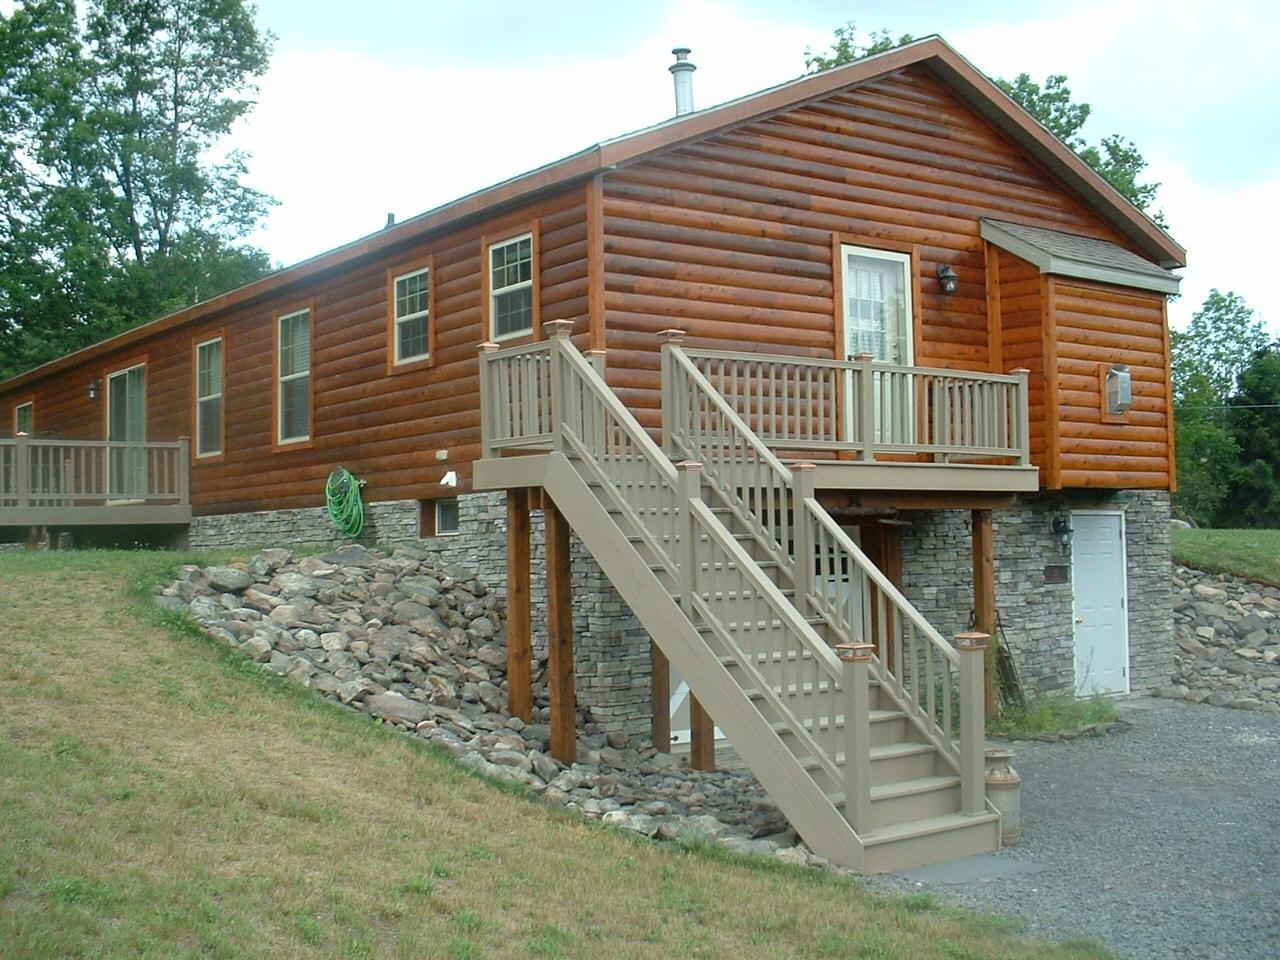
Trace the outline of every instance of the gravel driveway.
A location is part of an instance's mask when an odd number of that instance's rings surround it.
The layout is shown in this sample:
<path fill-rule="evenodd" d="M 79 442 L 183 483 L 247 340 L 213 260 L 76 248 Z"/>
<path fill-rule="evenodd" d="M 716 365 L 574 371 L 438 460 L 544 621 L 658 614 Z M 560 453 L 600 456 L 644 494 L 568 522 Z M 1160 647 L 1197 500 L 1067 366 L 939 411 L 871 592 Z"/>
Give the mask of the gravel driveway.
<path fill-rule="evenodd" d="M 928 889 L 944 900 L 1024 918 L 1027 932 L 1057 940 L 1077 935 L 1100 940 L 1124 958 L 1189 958 L 1245 960 L 1280 957 L 1280 716 L 1145 698 L 1122 704 L 1122 715 L 1133 729 L 1104 737 L 1056 743 L 1017 742 L 1014 763 L 1023 779 L 1023 844 L 988 856 L 870 881 L 874 887 Z"/>

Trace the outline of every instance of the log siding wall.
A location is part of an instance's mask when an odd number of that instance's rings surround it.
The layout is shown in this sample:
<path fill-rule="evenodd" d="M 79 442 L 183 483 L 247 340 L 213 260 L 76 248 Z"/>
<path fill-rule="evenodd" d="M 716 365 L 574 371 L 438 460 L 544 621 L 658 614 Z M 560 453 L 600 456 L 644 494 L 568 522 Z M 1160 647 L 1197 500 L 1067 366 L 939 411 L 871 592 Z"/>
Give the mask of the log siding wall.
<path fill-rule="evenodd" d="M 367 481 L 366 501 L 429 499 L 449 493 L 438 482 L 447 470 L 458 470 L 462 492 L 470 488 L 471 462 L 479 456 L 478 344 L 482 341 L 482 236 L 498 236 L 518 225 L 533 223 L 539 240 L 540 318 L 580 320 L 584 349 L 587 317 L 586 194 L 581 187 L 339 270 L 327 276 L 195 324 L 184 325 L 121 348 L 23 388 L 20 402 L 35 396 L 39 435 L 92 439 L 103 437 L 107 373 L 145 360 L 148 438 L 171 439 L 192 433 L 193 344 L 220 334 L 224 337 L 224 452 L 213 460 L 193 459 L 191 471 L 192 507 L 204 514 L 313 506 L 323 502 L 323 482 L 334 465 L 342 464 Z M 312 309 L 313 436 L 306 444 L 274 444 L 275 367 L 275 317 L 308 306 Z M 387 270 L 432 262 L 432 355 L 430 363 L 402 367 L 388 376 L 390 341 Z M 0 424 L 13 424 L 12 398 L 0 396 Z M 89 383 L 99 378 L 104 384 L 97 400 L 88 400 Z M 449 450 L 446 461 L 436 460 L 436 450 Z"/>

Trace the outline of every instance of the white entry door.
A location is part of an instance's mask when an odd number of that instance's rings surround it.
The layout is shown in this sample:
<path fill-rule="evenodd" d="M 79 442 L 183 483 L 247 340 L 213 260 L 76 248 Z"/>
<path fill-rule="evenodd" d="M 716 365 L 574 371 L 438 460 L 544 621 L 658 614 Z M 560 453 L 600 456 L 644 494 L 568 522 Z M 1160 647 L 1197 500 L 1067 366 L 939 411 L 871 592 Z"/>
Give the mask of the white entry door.
<path fill-rule="evenodd" d="M 1076 694 L 1081 697 L 1099 693 L 1128 693 L 1127 592 L 1123 513 L 1081 511 L 1072 513 L 1072 566 Z"/>
<path fill-rule="evenodd" d="M 109 454 L 108 497 L 114 500 L 128 500 L 142 497 L 147 489 L 147 472 L 146 449 L 141 445 L 146 439 L 145 366 L 138 365 L 109 375 L 107 379 L 107 440 L 112 443 Z"/>
<path fill-rule="evenodd" d="M 914 361 L 913 315 L 911 274 L 912 262 L 909 254 L 849 245 L 841 245 L 841 275 L 846 356 L 869 354 L 878 362 L 896 365 L 911 365 Z M 872 388 L 875 405 L 875 441 L 882 443 L 910 443 L 914 441 L 913 388 L 908 378 L 878 374 Z M 846 438 L 852 437 L 855 412 L 855 392 L 852 374 L 847 374 L 844 383 Z"/>

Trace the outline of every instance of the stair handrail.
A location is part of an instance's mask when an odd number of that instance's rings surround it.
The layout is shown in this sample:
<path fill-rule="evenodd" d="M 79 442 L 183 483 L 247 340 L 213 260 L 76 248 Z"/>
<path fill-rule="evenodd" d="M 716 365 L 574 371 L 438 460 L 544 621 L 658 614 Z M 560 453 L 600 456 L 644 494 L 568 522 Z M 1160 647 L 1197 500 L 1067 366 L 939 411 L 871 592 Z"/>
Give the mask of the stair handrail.
<path fill-rule="evenodd" d="M 786 517 L 792 510 L 793 477 L 790 470 L 749 426 L 682 349 L 683 331 L 662 331 L 662 397 L 664 441 L 671 452 L 703 462 L 705 478 L 748 529 L 758 537 L 764 550 L 782 565 L 789 577 L 794 562 Z M 706 425 L 699 411 L 692 409 L 696 401 L 706 404 L 728 429 L 728 433 L 697 439 Z M 751 490 L 756 502 L 749 502 L 742 493 Z M 738 450 L 747 455 L 741 459 L 734 455 Z"/>
<path fill-rule="evenodd" d="M 735 639 L 733 624 L 715 616 L 715 591 L 705 595 L 698 590 L 703 565 L 710 572 L 732 571 L 746 580 L 751 596 L 759 599 L 796 647 L 798 662 L 806 661 L 823 676 L 830 697 L 841 696 L 843 673 L 841 661 L 700 497 L 700 487 L 683 488 L 678 470 L 592 364 L 570 342 L 571 322 L 559 321 L 544 324 L 549 336 L 553 395 L 553 427 L 557 448 L 574 458 L 600 486 L 613 507 L 626 517 L 662 564 L 677 577 L 680 593 L 734 653 L 739 665 L 834 782 L 843 780 L 836 755 L 841 748 L 832 709 L 808 718 L 799 716 L 759 670 L 754 657 Z M 644 463 L 639 469 L 643 484 L 653 484 L 656 501 L 650 501 L 649 520 L 636 508 L 638 496 L 624 496 L 617 486 L 635 482 L 637 458 Z M 706 535 L 706 553 L 687 536 L 691 525 Z M 829 717 L 829 737 L 820 737 L 820 717 Z M 869 783 L 848 784 L 846 791 L 869 790 Z M 684 543 L 684 562 L 671 548 Z M 755 628 L 738 623 L 738 630 Z"/>

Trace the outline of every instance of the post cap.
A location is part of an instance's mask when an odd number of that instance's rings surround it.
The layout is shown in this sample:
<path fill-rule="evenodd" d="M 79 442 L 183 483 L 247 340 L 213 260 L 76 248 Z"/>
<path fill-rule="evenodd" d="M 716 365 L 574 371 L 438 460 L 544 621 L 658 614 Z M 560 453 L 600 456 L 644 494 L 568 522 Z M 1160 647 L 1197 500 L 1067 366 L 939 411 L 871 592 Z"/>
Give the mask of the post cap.
<path fill-rule="evenodd" d="M 868 353 L 858 353 L 853 355 L 853 360 L 863 362 L 874 361 L 875 357 L 874 354 Z"/>
<path fill-rule="evenodd" d="M 790 465 L 790 469 L 794 472 L 810 472 L 816 470 L 816 465 L 811 462 L 798 462 Z"/>
<path fill-rule="evenodd" d="M 685 331 L 677 328 L 672 328 L 659 331 L 658 337 L 661 342 L 665 343 L 680 344 L 684 339 L 685 335 Z"/>
<path fill-rule="evenodd" d="M 837 644 L 834 648 L 840 660 L 844 662 L 860 662 L 868 660 L 875 649 L 873 645 L 864 643 L 847 643 L 843 644 Z"/>
<path fill-rule="evenodd" d="M 1023 367 L 1015 368 L 1010 371 L 1010 375 L 1030 375 L 1030 369 Z"/>
<path fill-rule="evenodd" d="M 980 651 L 986 649 L 990 638 L 990 634 L 974 631 L 959 632 L 955 636 L 956 645 L 958 649 L 966 651 Z"/>
<path fill-rule="evenodd" d="M 701 462 L 689 460 L 683 460 L 674 464 L 676 471 L 689 472 L 701 471 L 703 467 Z"/>
<path fill-rule="evenodd" d="M 24 431 L 20 431 L 16 433 L 16 438 L 22 439 L 23 438 L 28 438 L 29 434 Z"/>
<path fill-rule="evenodd" d="M 547 321 L 542 324 L 543 329 L 547 332 L 547 336 L 552 337 L 567 337 L 571 335 L 574 327 L 574 321 L 561 319 L 563 320 L 557 320 Z"/>
<path fill-rule="evenodd" d="M 479 352 L 496 352 L 499 348 L 499 344 L 489 341 L 479 343 Z"/>

